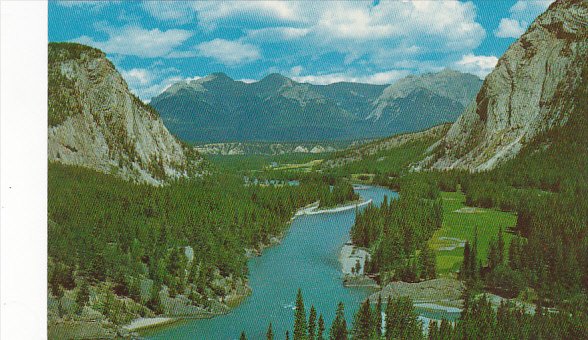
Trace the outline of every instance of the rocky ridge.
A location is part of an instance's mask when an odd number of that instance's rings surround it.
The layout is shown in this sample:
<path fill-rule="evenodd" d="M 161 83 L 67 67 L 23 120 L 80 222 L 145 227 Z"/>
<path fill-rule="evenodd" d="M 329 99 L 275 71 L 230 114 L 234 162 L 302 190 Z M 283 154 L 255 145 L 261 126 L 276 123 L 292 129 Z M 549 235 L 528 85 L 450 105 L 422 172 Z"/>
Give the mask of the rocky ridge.
<path fill-rule="evenodd" d="M 159 185 L 169 180 L 196 175 L 202 160 L 195 151 L 179 142 L 175 137 L 171 135 L 154 109 L 143 103 L 129 91 L 127 84 L 103 52 L 93 48 L 77 44 L 65 43 L 49 43 L 49 109 L 48 160 L 70 165 L 77 165 L 116 175 L 125 179 Z"/>
<path fill-rule="evenodd" d="M 521 149 L 537 136 L 553 127 L 565 124 L 574 108 L 574 103 L 579 99 L 566 94 L 579 93 L 578 88 L 586 85 L 586 79 L 582 79 L 582 70 L 588 66 L 588 2 L 584 0 L 560 1 L 554 3 L 530 25 L 529 29 L 514 43 L 500 59 L 494 70 L 485 80 L 476 98 L 453 125 L 445 137 L 432 148 L 433 154 L 418 164 L 415 169 L 466 169 L 472 171 L 482 171 L 492 169 L 517 155 Z"/>

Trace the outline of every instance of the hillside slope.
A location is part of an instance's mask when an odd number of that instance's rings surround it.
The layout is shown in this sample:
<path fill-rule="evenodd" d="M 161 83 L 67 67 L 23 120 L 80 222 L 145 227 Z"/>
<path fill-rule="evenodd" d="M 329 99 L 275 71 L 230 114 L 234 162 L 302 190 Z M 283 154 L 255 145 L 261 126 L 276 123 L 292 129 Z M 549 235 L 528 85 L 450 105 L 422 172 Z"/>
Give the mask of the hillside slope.
<path fill-rule="evenodd" d="M 473 171 L 488 170 L 514 157 L 537 136 L 569 121 L 570 115 L 581 114 L 577 108 L 581 88 L 586 87 L 585 70 L 588 66 L 588 2 L 579 0 L 573 1 L 557 1 L 529 27 L 528 31 L 515 42 L 500 59 L 494 71 L 486 78 L 482 87 L 475 100 L 452 126 L 445 137 L 436 146 L 434 154 L 420 163 L 418 168 L 449 169 L 465 169 Z"/>
<path fill-rule="evenodd" d="M 80 165 L 131 180 L 159 184 L 170 179 L 190 176 L 195 172 L 202 159 L 195 152 L 185 147 L 167 130 L 156 111 L 143 103 L 130 92 L 126 83 L 102 51 L 82 45 L 69 43 L 49 43 L 49 111 L 48 156 L 49 160 L 69 165 Z"/>

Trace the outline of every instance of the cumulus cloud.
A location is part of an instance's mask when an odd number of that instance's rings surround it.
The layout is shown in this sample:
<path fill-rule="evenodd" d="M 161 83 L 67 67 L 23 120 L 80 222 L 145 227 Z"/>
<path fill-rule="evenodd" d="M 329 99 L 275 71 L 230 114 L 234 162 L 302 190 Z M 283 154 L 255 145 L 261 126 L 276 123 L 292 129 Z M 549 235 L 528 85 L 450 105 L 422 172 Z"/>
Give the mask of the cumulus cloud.
<path fill-rule="evenodd" d="M 508 18 L 501 19 L 498 29 L 494 31 L 495 36 L 501 38 L 517 38 L 524 33 L 528 25 L 526 22 Z"/>
<path fill-rule="evenodd" d="M 61 6 L 70 8 L 74 7 L 83 8 L 89 8 L 93 10 L 98 10 L 110 4 L 112 2 L 105 0 L 101 1 L 57 1 L 57 3 Z"/>
<path fill-rule="evenodd" d="M 494 69 L 499 59 L 495 56 L 479 56 L 472 54 L 465 54 L 460 60 L 455 63 L 454 67 L 463 72 L 474 74 L 483 79 Z"/>
<path fill-rule="evenodd" d="M 136 68 L 126 69 L 119 67 L 116 68 L 120 70 L 120 75 L 124 78 L 132 92 L 145 102 L 149 102 L 151 98 L 161 93 L 170 86 L 180 81 L 190 81 L 202 78 L 201 76 L 187 77 L 180 76 L 180 70 L 173 67 L 161 68 L 161 62 L 157 61 L 146 68 Z"/>
<path fill-rule="evenodd" d="M 211 41 L 200 43 L 196 48 L 198 52 L 198 55 L 211 58 L 223 64 L 231 66 L 244 63 L 255 61 L 261 58 L 261 52 L 257 46 L 239 41 L 231 41 L 217 38 Z"/>
<path fill-rule="evenodd" d="M 153 77 L 151 72 L 148 69 L 134 68 L 130 70 L 121 70 L 121 74 L 130 86 L 137 85 L 143 85 L 151 83 Z"/>
<path fill-rule="evenodd" d="M 292 79 L 298 82 L 315 84 L 316 85 L 325 85 L 340 82 L 353 82 L 373 84 L 390 84 L 399 79 L 407 76 L 410 72 L 403 70 L 390 70 L 392 71 L 380 72 L 368 75 L 354 75 L 342 73 L 335 73 L 319 75 L 293 76 Z"/>
<path fill-rule="evenodd" d="M 364 1 L 349 2 L 263 1 L 245 1 L 241 2 L 200 2 L 173 4 L 159 11 L 158 4 L 145 4 L 145 9 L 155 17 L 161 20 L 177 20 L 181 18 L 193 18 L 200 27 L 212 30 L 224 24 L 233 25 L 236 21 L 252 23 L 251 28 L 245 30 L 244 42 L 258 46 L 265 43 L 285 43 L 299 47 L 297 53 L 304 56 L 337 52 L 345 55 L 345 60 L 347 64 L 364 57 L 382 66 L 390 62 L 390 58 L 418 53 L 422 54 L 438 52 L 455 52 L 460 55 L 477 47 L 485 37 L 486 33 L 484 29 L 476 20 L 476 8 L 471 2 L 448 1 L 387 1 L 376 4 Z M 190 56 L 194 54 L 185 52 L 174 56 Z"/>
<path fill-rule="evenodd" d="M 104 41 L 97 41 L 90 37 L 86 36 L 82 36 L 72 41 L 96 47 L 107 53 L 111 53 L 125 55 L 130 55 L 148 58 L 164 57 L 194 34 L 190 31 L 179 29 L 171 29 L 166 31 L 162 31 L 156 28 L 150 30 L 137 26 L 128 26 L 116 29 L 109 27 L 100 28 L 108 34 L 109 38 Z"/>
<path fill-rule="evenodd" d="M 518 38 L 526 31 L 531 21 L 535 19 L 540 14 L 544 12 L 554 0 L 538 1 L 527 1 L 519 0 L 509 9 L 510 15 L 508 18 L 502 18 L 497 29 L 493 31 L 495 36 L 501 38 Z"/>

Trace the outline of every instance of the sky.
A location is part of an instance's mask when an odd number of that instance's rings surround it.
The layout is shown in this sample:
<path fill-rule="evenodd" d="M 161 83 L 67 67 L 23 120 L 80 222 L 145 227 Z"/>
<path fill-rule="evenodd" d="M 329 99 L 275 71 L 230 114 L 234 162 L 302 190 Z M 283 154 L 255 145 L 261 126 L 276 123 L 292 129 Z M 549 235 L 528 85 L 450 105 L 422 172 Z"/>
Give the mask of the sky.
<path fill-rule="evenodd" d="M 280 73 L 297 81 L 320 84 L 348 81 L 378 84 L 389 84 L 408 75 L 439 71 L 448 68 L 471 73 L 483 78 L 491 71 L 500 57 L 538 15 L 545 11 L 552 1 L 529 0 L 435 1 L 418 0 L 414 1 L 273 1 L 184 2 L 180 1 L 116 1 L 49 1 L 49 42 L 69 41 L 89 45 L 103 50 L 129 84 L 129 88 L 144 101 L 148 101 L 175 82 L 200 78 L 215 72 L 223 72 L 234 79 L 249 82 L 256 81 L 271 73 Z"/>

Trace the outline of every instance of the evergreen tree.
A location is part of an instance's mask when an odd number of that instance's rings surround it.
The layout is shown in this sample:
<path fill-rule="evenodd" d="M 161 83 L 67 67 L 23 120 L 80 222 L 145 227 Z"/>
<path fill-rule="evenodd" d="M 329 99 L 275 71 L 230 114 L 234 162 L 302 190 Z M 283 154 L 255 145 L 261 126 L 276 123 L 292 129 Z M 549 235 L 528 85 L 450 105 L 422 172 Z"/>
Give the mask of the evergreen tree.
<path fill-rule="evenodd" d="M 503 232 L 502 227 L 500 227 L 498 233 L 497 247 L 498 259 L 498 265 L 502 265 L 504 263 L 505 257 L 505 242 L 503 236 Z"/>
<path fill-rule="evenodd" d="M 81 312 L 88 301 L 90 295 L 88 282 L 86 280 L 82 280 L 78 291 L 76 297 L 76 302 L 78 310 L 78 313 L 82 313 Z"/>
<path fill-rule="evenodd" d="M 274 338 L 272 326 L 272 324 L 270 321 L 269 325 L 266 335 L 266 339 L 269 340 L 273 340 Z"/>
<path fill-rule="evenodd" d="M 463 259 L 458 276 L 460 280 L 466 280 L 470 278 L 471 277 L 471 273 L 470 272 L 471 266 L 469 262 L 471 258 L 471 253 L 469 241 L 466 241 L 464 247 Z"/>
<path fill-rule="evenodd" d="M 476 225 L 474 233 L 474 239 L 471 250 L 469 263 L 470 267 L 469 269 L 469 273 L 471 276 L 470 278 L 475 281 L 477 280 L 478 276 L 478 262 L 477 258 L 478 248 L 478 228 Z"/>
<path fill-rule="evenodd" d="M 439 339 L 443 340 L 448 339 L 452 339 L 453 337 L 453 327 L 449 321 L 444 318 L 443 318 L 440 324 L 439 331 L 438 330 Z"/>
<path fill-rule="evenodd" d="M 161 303 L 160 294 L 161 287 L 158 283 L 154 282 L 151 287 L 150 297 L 147 303 L 147 307 L 157 314 L 162 314 L 163 312 L 163 307 Z"/>
<path fill-rule="evenodd" d="M 300 287 L 297 292 L 296 303 L 296 308 L 294 328 L 293 339 L 296 340 L 302 340 L 307 339 L 307 329 L 306 316 L 303 299 Z"/>
<path fill-rule="evenodd" d="M 286 330 L 285 337 L 286 340 L 289 340 L 290 338 L 289 332 L 290 331 Z"/>
<path fill-rule="evenodd" d="M 361 268 L 362 270 L 361 264 L 359 260 L 356 260 L 356 262 L 354 268 L 353 268 L 356 275 L 360 275 L 361 273 Z"/>
<path fill-rule="evenodd" d="M 324 340 L 324 331 L 326 330 L 325 325 L 324 319 L 322 313 L 319 315 L 318 324 L 317 336 L 316 339 L 319 340 Z"/>
<path fill-rule="evenodd" d="M 368 339 L 372 336 L 374 329 L 372 323 L 372 313 L 370 303 L 368 298 L 362 304 L 355 317 L 353 328 L 353 339 Z"/>
<path fill-rule="evenodd" d="M 338 307 L 337 305 L 336 315 L 331 327 L 329 336 L 330 340 L 347 340 L 347 326 L 344 314 L 344 306 L 343 302 L 339 302 Z"/>
<path fill-rule="evenodd" d="M 247 338 L 245 332 L 246 331 L 242 331 L 240 336 L 240 340 L 247 340 Z"/>
<path fill-rule="evenodd" d="M 441 340 L 444 339 L 439 336 L 439 330 L 437 322 L 435 320 L 431 320 L 429 321 L 428 332 L 428 339 L 431 340 Z"/>
<path fill-rule="evenodd" d="M 427 280 L 436 278 L 436 263 L 435 254 L 431 248 L 425 242 L 425 244 L 421 251 L 419 258 L 420 269 L 420 273 L 421 279 Z"/>
<path fill-rule="evenodd" d="M 308 323 L 308 339 L 310 340 L 314 340 L 316 335 L 316 321 L 317 316 L 315 307 L 312 304 L 310 311 Z"/>
<path fill-rule="evenodd" d="M 386 339 L 418 339 L 422 338 L 422 327 L 417 315 L 414 310 L 413 304 L 410 298 L 404 297 L 400 297 L 400 298 L 389 300 L 386 310 Z"/>

